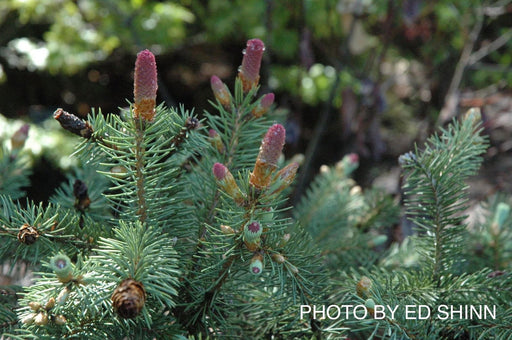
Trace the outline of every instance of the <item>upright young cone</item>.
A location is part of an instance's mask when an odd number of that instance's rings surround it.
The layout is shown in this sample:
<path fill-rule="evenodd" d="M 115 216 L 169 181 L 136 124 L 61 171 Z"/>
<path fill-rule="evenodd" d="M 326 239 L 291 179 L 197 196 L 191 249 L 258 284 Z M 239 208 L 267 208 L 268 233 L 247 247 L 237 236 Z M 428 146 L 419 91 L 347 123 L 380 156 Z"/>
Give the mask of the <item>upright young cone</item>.
<path fill-rule="evenodd" d="M 231 104 L 231 96 L 229 91 L 227 87 L 218 76 L 213 75 L 210 80 L 211 87 L 214 94 L 216 98 L 222 106 L 223 105 L 227 110 L 230 106 Z"/>
<path fill-rule="evenodd" d="M 290 186 L 293 181 L 295 178 L 299 165 L 297 162 L 292 162 L 278 172 L 275 184 L 280 186 L 278 186 L 273 192 L 274 193 L 278 193 Z"/>
<path fill-rule="evenodd" d="M 230 196 L 234 199 L 237 204 L 239 204 L 243 201 L 243 197 L 241 192 L 233 176 L 227 167 L 220 163 L 215 163 L 212 169 L 213 174 L 219 186 Z"/>
<path fill-rule="evenodd" d="M 259 74 L 263 53 L 265 49 L 264 43 L 258 39 L 252 39 L 248 40 L 246 48 L 243 52 L 244 56 L 243 57 L 242 64 L 239 69 L 238 77 L 241 79 L 244 93 L 250 92 L 249 91 L 258 85 L 260 74 Z"/>
<path fill-rule="evenodd" d="M 141 118 L 147 121 L 153 120 L 155 114 L 156 98 L 157 90 L 158 86 L 157 81 L 157 71 L 155 57 L 149 50 L 144 50 L 138 53 L 135 65 L 134 84 L 134 117 L 137 119 Z"/>
<path fill-rule="evenodd" d="M 220 135 L 219 136 L 218 132 L 213 129 L 210 129 L 209 132 L 210 143 L 216 148 L 218 152 L 222 154 L 223 153 L 225 152 L 225 147 Z"/>
<path fill-rule="evenodd" d="M 263 116 L 270 108 L 274 101 L 275 97 L 274 93 L 269 93 L 264 95 L 257 106 L 253 109 L 252 114 L 255 118 L 258 118 Z"/>
<path fill-rule="evenodd" d="M 285 130 L 283 126 L 279 124 L 275 124 L 269 128 L 261 144 L 259 153 L 257 157 L 254 169 L 250 177 L 250 184 L 259 190 L 266 188 L 270 183 L 272 173 L 276 170 L 278 161 L 285 142 Z"/>

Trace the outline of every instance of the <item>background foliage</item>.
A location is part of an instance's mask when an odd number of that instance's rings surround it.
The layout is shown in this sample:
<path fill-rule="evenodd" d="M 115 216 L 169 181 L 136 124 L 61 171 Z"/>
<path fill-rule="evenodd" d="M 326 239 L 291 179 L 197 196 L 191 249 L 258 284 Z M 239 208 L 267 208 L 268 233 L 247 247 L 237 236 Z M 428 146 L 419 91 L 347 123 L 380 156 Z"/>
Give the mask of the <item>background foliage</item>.
<path fill-rule="evenodd" d="M 131 98 L 131 56 L 143 48 L 150 47 L 158 56 L 161 80 L 159 98 L 171 106 L 181 102 L 200 111 L 206 109 L 209 93 L 208 78 L 215 73 L 223 79 L 232 79 L 239 61 L 239 49 L 249 37 L 258 37 L 265 41 L 267 48 L 262 77 L 264 89 L 276 92 L 279 108 L 286 118 L 289 146 L 287 153 L 306 152 L 306 161 L 298 190 L 299 195 L 321 164 L 336 162 L 347 152 L 356 151 L 365 160 L 394 159 L 409 148 L 412 141 L 425 138 L 438 123 L 444 123 L 457 112 L 457 102 L 462 107 L 496 103 L 496 95 L 508 91 L 512 78 L 509 66 L 512 53 L 510 1 L 437 1 L 407 0 L 373 1 L 369 0 L 233 1 L 222 0 L 204 1 L 111 1 L 82 0 L 36 1 L 7 0 L 0 3 L 0 82 L 0 113 L 8 117 L 25 117 L 36 122 L 46 119 L 55 108 L 61 106 L 84 117 L 94 107 L 101 107 L 107 112 L 117 110 L 118 98 Z M 358 176 L 376 177 L 359 170 Z"/>

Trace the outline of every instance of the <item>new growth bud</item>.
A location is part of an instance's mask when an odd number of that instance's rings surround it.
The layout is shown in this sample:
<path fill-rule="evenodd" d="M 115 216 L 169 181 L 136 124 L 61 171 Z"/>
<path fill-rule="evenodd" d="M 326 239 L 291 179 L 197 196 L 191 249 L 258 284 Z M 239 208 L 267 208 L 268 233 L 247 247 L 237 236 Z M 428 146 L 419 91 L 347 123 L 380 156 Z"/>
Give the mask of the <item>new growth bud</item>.
<path fill-rule="evenodd" d="M 73 269 L 71 261 L 68 256 L 62 254 L 58 254 L 51 259 L 50 264 L 51 267 L 55 273 L 59 281 L 63 283 L 66 283 L 72 280 L 73 277 L 72 274 Z"/>
<path fill-rule="evenodd" d="M 298 274 L 299 270 L 296 266 L 288 262 L 285 263 L 285 264 L 287 268 L 291 274 L 296 275 Z"/>
<path fill-rule="evenodd" d="M 274 101 L 275 97 L 274 93 L 269 93 L 264 95 L 256 107 L 252 110 L 252 115 L 256 118 L 262 117 L 270 108 Z"/>
<path fill-rule="evenodd" d="M 364 298 L 368 298 L 370 294 L 370 291 L 372 287 L 372 282 L 368 277 L 364 276 L 362 276 L 360 280 L 358 282 L 356 286 L 356 292 L 359 297 Z"/>
<path fill-rule="evenodd" d="M 244 241 L 248 243 L 254 244 L 257 243 L 259 244 L 261 234 L 263 229 L 261 225 L 258 221 L 250 221 L 244 225 Z"/>
<path fill-rule="evenodd" d="M 155 110 L 157 90 L 158 86 L 157 81 L 157 71 L 155 57 L 149 50 L 144 50 L 138 53 L 135 65 L 134 84 L 134 108 L 133 110 L 135 119 L 141 118 L 146 121 L 152 121 L 155 115 Z"/>
<path fill-rule="evenodd" d="M 50 297 L 52 298 L 49 298 L 44 307 L 47 311 L 48 310 L 52 309 L 55 305 L 55 303 L 56 301 L 54 297 Z"/>
<path fill-rule="evenodd" d="M 350 154 L 345 155 L 341 161 L 336 164 L 336 168 L 337 170 L 341 170 L 344 175 L 348 176 L 359 167 L 359 157 L 358 155 L 354 153 L 350 153 Z"/>
<path fill-rule="evenodd" d="M 233 176 L 227 167 L 220 163 L 215 163 L 212 170 L 215 178 L 218 184 L 221 188 L 223 190 L 230 196 L 239 204 L 243 201 L 243 197 L 241 192 Z"/>
<path fill-rule="evenodd" d="M 271 255 L 273 261 L 280 264 L 284 263 L 286 260 L 284 256 L 282 254 L 278 253 L 275 253 Z"/>
<path fill-rule="evenodd" d="M 248 93 L 252 89 L 258 86 L 260 76 L 259 74 L 263 53 L 265 49 L 264 43 L 258 39 L 252 39 L 247 42 L 246 48 L 243 52 L 244 56 L 243 57 L 242 64 L 239 69 L 239 73 L 238 76 L 242 83 L 244 93 Z"/>
<path fill-rule="evenodd" d="M 375 304 L 374 300 L 370 298 L 365 301 L 365 306 L 370 314 L 371 315 L 373 316 L 375 312 L 374 310 L 375 306 Z"/>
<path fill-rule="evenodd" d="M 49 320 L 49 319 L 46 313 L 42 312 L 39 312 L 35 317 L 33 321 L 36 325 L 41 326 L 48 324 Z"/>
<path fill-rule="evenodd" d="M 31 301 L 30 300 L 29 304 L 28 304 L 31 309 L 36 312 L 42 307 L 40 303 L 39 302 Z"/>
<path fill-rule="evenodd" d="M 57 297 L 56 302 L 59 305 L 63 305 L 66 301 L 69 295 L 70 291 L 71 290 L 67 287 L 64 287 L 64 288 L 59 294 Z"/>
<path fill-rule="evenodd" d="M 215 130 L 211 129 L 209 131 L 210 142 L 217 150 L 221 154 L 225 152 L 225 147 L 220 135 Z"/>
<path fill-rule="evenodd" d="M 370 298 L 371 299 L 367 299 L 365 302 L 365 305 L 368 309 L 369 308 L 373 309 L 375 306 L 375 304 L 374 300 Z"/>
<path fill-rule="evenodd" d="M 21 322 L 24 324 L 29 325 L 33 323 L 34 323 L 35 317 L 36 317 L 36 313 L 30 313 L 21 319 Z"/>
<path fill-rule="evenodd" d="M 235 234 L 235 231 L 230 226 L 226 225 L 221 225 L 220 228 L 223 234 L 226 235 L 231 235 Z"/>
<path fill-rule="evenodd" d="M 279 124 L 275 124 L 269 128 L 261 144 L 259 153 L 257 157 L 254 169 L 250 177 L 250 184 L 259 190 L 266 188 L 270 183 L 272 173 L 276 170 L 279 158 L 281 154 L 285 141 L 285 130 L 283 126 Z"/>
<path fill-rule="evenodd" d="M 469 120 L 472 122 L 473 126 L 477 125 L 482 119 L 480 108 L 475 107 L 468 110 L 464 115 L 464 120 Z"/>
<path fill-rule="evenodd" d="M 291 234 L 289 233 L 287 233 L 283 235 L 279 244 L 278 243 L 278 247 L 284 247 L 289 241 L 291 237 Z"/>
<path fill-rule="evenodd" d="M 388 238 L 387 235 L 378 235 L 368 241 L 367 245 L 369 246 L 367 247 L 378 247 L 382 245 L 387 242 Z"/>
<path fill-rule="evenodd" d="M 229 109 L 231 104 L 231 95 L 227 87 L 218 76 L 213 75 L 210 80 L 211 87 L 215 97 L 221 105 L 222 105 L 227 109 Z"/>
<path fill-rule="evenodd" d="M 56 325 L 63 325 L 67 322 L 66 318 L 62 315 L 57 315 L 54 317 L 54 321 Z"/>
<path fill-rule="evenodd" d="M 263 257 L 261 254 L 257 253 L 252 257 L 252 258 L 250 262 L 250 272 L 255 275 L 260 275 L 263 269 Z"/>
<path fill-rule="evenodd" d="M 493 234 L 498 235 L 502 229 L 503 226 L 510 213 L 510 206 L 504 202 L 500 202 L 497 206 L 491 227 L 493 232 Z"/>

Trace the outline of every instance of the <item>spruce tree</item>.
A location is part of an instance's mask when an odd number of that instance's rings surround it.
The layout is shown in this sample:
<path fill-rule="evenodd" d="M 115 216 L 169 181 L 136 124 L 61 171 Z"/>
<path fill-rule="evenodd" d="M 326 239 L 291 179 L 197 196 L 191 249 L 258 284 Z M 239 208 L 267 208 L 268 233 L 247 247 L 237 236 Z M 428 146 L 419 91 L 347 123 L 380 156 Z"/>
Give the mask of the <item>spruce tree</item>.
<path fill-rule="evenodd" d="M 315 332 L 292 313 L 296 305 L 316 303 L 318 299 L 313 289 L 321 287 L 327 278 L 320 268 L 310 237 L 287 215 L 283 191 L 292 183 L 298 168 L 297 163 L 283 164 L 281 156 L 285 140 L 285 128 L 266 117 L 274 98 L 273 93 L 258 97 L 260 63 L 264 50 L 263 41 L 254 39 L 248 41 L 233 94 L 216 75 L 210 80 L 216 101 L 211 103 L 216 114 L 205 113 L 201 119 L 188 109 L 156 106 L 157 76 L 155 57 L 148 49 L 139 53 L 135 65 L 133 104 L 118 114 L 91 113 L 86 121 L 61 109 L 56 110 L 53 117 L 67 130 L 83 138 L 75 153 L 83 166 L 56 193 L 47 207 L 30 201 L 25 208 L 12 200 L 20 196 L 17 187 L 6 187 L 1 198 L 2 250 L 0 256 L 14 267 L 21 261 L 30 263 L 37 273 L 33 284 L 11 297 L 12 303 L 2 308 L 4 335 L 14 338 L 36 336 L 40 338 L 73 337 L 92 339 L 119 338 L 149 339 L 194 336 L 199 337 L 304 334 Z"/>
<path fill-rule="evenodd" d="M 53 117 L 81 142 L 73 155 L 80 163 L 46 204 L 24 199 L 30 168 L 22 148 L 30 129 L 25 125 L 2 144 L 0 159 L 0 260 L 13 271 L 26 265 L 35 273 L 31 285 L 1 287 L 0 324 L 4 338 L 155 339 L 255 338 L 282 339 L 390 338 L 395 339 L 510 338 L 512 318 L 510 197 L 502 193 L 483 203 L 481 225 L 469 228 L 465 218 L 468 178 L 477 171 L 488 143 L 482 134 L 479 113 L 475 109 L 399 159 L 403 170 L 404 212 L 396 200 L 376 189 L 362 189 L 350 176 L 360 163 L 357 154 L 346 155 L 337 165 L 323 168 L 295 208 L 286 201 L 300 164 L 283 158 L 286 130 L 272 118 L 273 93 L 259 94 L 260 65 L 265 46 L 259 39 L 248 40 L 233 92 L 216 75 L 210 79 L 213 95 L 212 110 L 199 116 L 183 107 L 171 108 L 156 104 L 157 72 L 155 56 L 147 49 L 136 55 L 133 102 L 117 113 L 91 112 L 86 121 L 59 108 Z M 442 318 L 408 318 L 405 305 L 424 306 L 496 305 L 498 313 L 493 319 Z M 403 214 L 416 226 L 415 234 L 400 244 L 390 243 L 389 232 Z M 341 305 L 360 306 L 354 313 L 337 317 L 306 311 Z M 379 318 L 378 305 L 398 306 L 395 314 Z"/>

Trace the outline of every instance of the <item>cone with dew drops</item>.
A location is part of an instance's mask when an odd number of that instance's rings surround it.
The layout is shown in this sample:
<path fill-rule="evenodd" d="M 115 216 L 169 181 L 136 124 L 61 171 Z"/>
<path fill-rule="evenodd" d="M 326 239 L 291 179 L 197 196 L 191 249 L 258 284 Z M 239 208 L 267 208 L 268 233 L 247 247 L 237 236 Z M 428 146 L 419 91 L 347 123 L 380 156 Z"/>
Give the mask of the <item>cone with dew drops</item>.
<path fill-rule="evenodd" d="M 244 56 L 243 57 L 242 64 L 239 69 L 238 77 L 239 77 L 242 83 L 243 88 L 243 92 L 246 93 L 257 86 L 259 81 L 260 75 L 260 69 L 263 53 L 265 49 L 264 43 L 259 39 L 252 39 L 248 40 L 246 48 L 243 52 Z"/>

